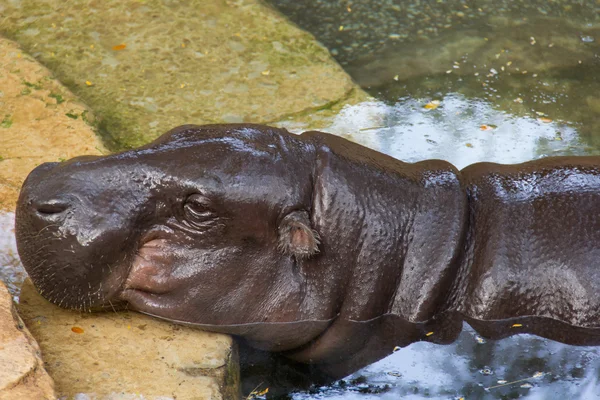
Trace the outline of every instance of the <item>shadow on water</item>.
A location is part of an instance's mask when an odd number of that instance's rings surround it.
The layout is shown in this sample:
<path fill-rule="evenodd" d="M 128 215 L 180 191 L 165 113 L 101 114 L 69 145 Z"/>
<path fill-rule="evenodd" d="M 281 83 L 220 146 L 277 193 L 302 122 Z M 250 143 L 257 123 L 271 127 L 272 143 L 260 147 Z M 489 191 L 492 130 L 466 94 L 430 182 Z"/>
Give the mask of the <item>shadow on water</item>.
<path fill-rule="evenodd" d="M 428 158 L 442 158 L 461 168 L 478 161 L 515 163 L 546 156 L 600 154 L 600 3 L 559 1 L 397 1 L 385 0 L 349 1 L 312 1 L 268 0 L 270 4 L 302 28 L 314 34 L 357 82 L 374 97 L 373 101 L 345 108 L 328 130 L 411 163 Z M 284 382 L 273 385 L 272 398 L 301 400 L 316 399 L 518 399 L 591 399 L 600 398 L 600 348 L 565 345 L 529 335 L 518 335 L 499 341 L 485 341 L 465 323 L 463 332 L 454 344 L 443 346 L 423 342 L 410 345 L 340 381 L 321 386 L 297 375 L 277 360 L 271 360 L 274 367 L 262 367 L 266 385 L 269 376 L 281 371 L 304 390 L 283 394 Z M 247 384 L 259 382 L 260 373 L 256 367 L 248 367 L 244 378 Z"/>

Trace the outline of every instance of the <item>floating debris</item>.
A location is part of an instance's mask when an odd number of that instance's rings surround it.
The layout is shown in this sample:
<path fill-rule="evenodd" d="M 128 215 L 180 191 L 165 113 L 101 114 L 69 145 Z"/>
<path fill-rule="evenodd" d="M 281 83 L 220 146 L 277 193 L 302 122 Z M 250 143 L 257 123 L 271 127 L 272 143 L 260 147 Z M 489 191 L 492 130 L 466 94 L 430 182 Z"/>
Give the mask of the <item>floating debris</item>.
<path fill-rule="evenodd" d="M 530 43 L 531 45 L 535 45 L 536 43 L 536 41 L 534 37 L 532 37 L 534 36 L 530 37 Z"/>
<path fill-rule="evenodd" d="M 522 388 L 526 388 L 528 389 L 533 387 L 533 385 L 529 383 L 525 383 L 519 386 Z"/>
<path fill-rule="evenodd" d="M 264 397 L 269 392 L 269 388 L 267 388 L 263 390 L 259 390 L 259 389 L 262 384 L 261 382 L 254 390 L 250 392 L 246 398 L 246 400 L 250 400 L 257 399 L 260 397 Z"/>
<path fill-rule="evenodd" d="M 370 127 L 360 128 L 359 131 L 364 131 L 375 130 L 385 128 L 389 128 L 386 126 L 372 126 L 374 127 Z"/>
<path fill-rule="evenodd" d="M 549 123 L 553 121 L 551 118 L 543 117 L 539 118 L 538 117 L 538 121 L 545 123 Z"/>
<path fill-rule="evenodd" d="M 519 97 L 515 98 L 513 101 L 516 103 L 521 104 L 523 103 L 523 99 Z"/>
<path fill-rule="evenodd" d="M 475 336 L 475 340 L 478 344 L 482 344 L 486 343 L 485 339 L 483 339 L 483 338 L 479 336 Z"/>
<path fill-rule="evenodd" d="M 398 372 L 393 371 L 391 372 L 387 372 L 387 375 L 395 377 L 402 377 L 402 374 Z"/>
<path fill-rule="evenodd" d="M 87 80 L 86 79 L 85 84 L 88 86 L 93 86 L 93 83 L 91 81 Z"/>
<path fill-rule="evenodd" d="M 123 50 L 127 47 L 126 44 L 122 43 L 123 44 L 116 45 L 112 47 L 112 50 L 117 51 Z"/>
<path fill-rule="evenodd" d="M 441 101 L 439 100 L 433 100 L 422 106 L 426 109 L 429 110 L 433 110 L 437 108 L 438 108 L 441 103 Z"/>
<path fill-rule="evenodd" d="M 84 333 L 84 330 L 82 328 L 75 326 L 71 328 L 71 331 L 75 333 L 80 334 Z"/>
<path fill-rule="evenodd" d="M 431 332 L 426 333 L 427 338 L 428 337 L 433 335 L 435 333 L 431 331 Z"/>
<path fill-rule="evenodd" d="M 580 38 L 583 43 L 593 43 L 595 40 L 595 38 L 591 36 L 587 35 L 585 36 L 581 36 Z"/>
<path fill-rule="evenodd" d="M 397 352 L 397 351 L 401 350 L 401 347 L 397 346 L 396 345 L 393 349 L 393 352 Z"/>
<path fill-rule="evenodd" d="M 478 372 L 483 375 L 491 375 L 493 374 L 493 370 L 492 369 L 488 367 L 485 367 Z"/>
<path fill-rule="evenodd" d="M 511 328 L 515 328 L 522 327 L 523 325 L 519 323 L 516 323 L 512 325 Z"/>
<path fill-rule="evenodd" d="M 473 148 L 473 145 L 470 143 L 466 143 L 465 146 L 469 148 Z"/>
<path fill-rule="evenodd" d="M 489 131 L 493 130 L 497 128 L 497 126 L 492 124 L 483 124 L 481 125 L 480 126 L 480 130 L 485 131 Z"/>

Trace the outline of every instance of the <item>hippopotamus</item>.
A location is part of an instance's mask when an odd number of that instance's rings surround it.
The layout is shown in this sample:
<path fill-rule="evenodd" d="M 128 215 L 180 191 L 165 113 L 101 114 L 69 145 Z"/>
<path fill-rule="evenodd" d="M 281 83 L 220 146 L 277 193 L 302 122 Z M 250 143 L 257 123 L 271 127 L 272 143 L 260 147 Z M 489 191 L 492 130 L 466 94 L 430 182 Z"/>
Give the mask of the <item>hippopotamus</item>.
<path fill-rule="evenodd" d="M 278 353 L 296 362 L 312 364 L 333 376 L 343 376 L 418 340 L 444 344 L 455 341 L 465 320 L 484 338 L 499 339 L 518 333 L 529 333 L 569 344 L 599 345 L 600 337 L 600 157 L 550 157 L 514 165 L 477 163 L 460 170 L 440 159 L 406 163 L 334 135 L 313 131 L 295 135 L 285 130 L 253 124 L 179 126 L 146 146 L 106 156 L 82 156 L 63 162 L 45 163 L 32 170 L 22 187 L 16 213 L 16 236 L 20 257 L 37 290 L 47 299 L 61 307 L 84 311 L 123 307 L 178 323 L 241 337 L 254 347 Z"/>

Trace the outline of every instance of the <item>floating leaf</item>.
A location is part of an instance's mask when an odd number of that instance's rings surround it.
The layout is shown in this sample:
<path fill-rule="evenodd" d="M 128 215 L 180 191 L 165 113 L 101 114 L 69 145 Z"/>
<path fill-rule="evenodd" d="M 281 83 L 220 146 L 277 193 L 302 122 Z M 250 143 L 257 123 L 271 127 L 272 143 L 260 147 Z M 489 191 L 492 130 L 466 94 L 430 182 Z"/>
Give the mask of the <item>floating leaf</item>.
<path fill-rule="evenodd" d="M 71 331 L 75 333 L 80 334 L 84 333 L 84 330 L 82 328 L 75 326 L 71 328 Z"/>
<path fill-rule="evenodd" d="M 538 121 L 545 123 L 549 123 L 553 121 L 551 118 L 543 117 L 539 118 L 538 117 Z"/>
<path fill-rule="evenodd" d="M 480 130 L 484 131 L 488 131 L 493 130 L 497 128 L 497 126 L 492 124 L 483 124 L 481 125 L 480 126 Z"/>
<path fill-rule="evenodd" d="M 469 148 L 473 148 L 473 145 L 470 143 L 466 143 L 465 146 Z"/>
<path fill-rule="evenodd" d="M 426 334 L 427 338 L 428 337 L 433 335 L 435 333 L 433 332 L 429 332 L 427 333 Z"/>
<path fill-rule="evenodd" d="M 511 328 L 513 328 L 522 327 L 523 325 L 519 323 L 516 323 L 512 325 Z"/>
<path fill-rule="evenodd" d="M 438 100 L 433 100 L 428 103 L 424 105 L 424 108 L 430 110 L 432 110 L 438 108 L 441 102 Z"/>
<path fill-rule="evenodd" d="M 126 48 L 126 44 L 122 44 L 124 43 L 117 45 L 116 45 L 111 48 L 115 51 L 125 50 L 124 49 Z"/>
<path fill-rule="evenodd" d="M 529 383 L 525 383 L 519 386 L 522 388 L 526 388 L 528 389 L 533 387 L 534 386 Z"/>

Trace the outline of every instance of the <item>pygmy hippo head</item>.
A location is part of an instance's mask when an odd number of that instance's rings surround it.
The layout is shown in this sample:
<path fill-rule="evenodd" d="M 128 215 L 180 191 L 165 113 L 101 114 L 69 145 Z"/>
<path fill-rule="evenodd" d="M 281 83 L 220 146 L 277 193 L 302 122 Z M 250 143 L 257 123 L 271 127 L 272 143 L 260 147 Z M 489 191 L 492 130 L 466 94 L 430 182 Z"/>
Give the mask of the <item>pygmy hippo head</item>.
<path fill-rule="evenodd" d="M 430 319 L 445 296 L 446 282 L 454 274 L 450 267 L 462 227 L 460 185 L 453 167 L 437 160 L 409 165 L 334 136 L 314 131 L 294 136 L 285 130 L 256 125 L 180 126 L 144 147 L 108 156 L 84 156 L 60 163 L 45 163 L 33 170 L 23 185 L 16 213 L 17 245 L 24 265 L 39 292 L 50 301 L 64 307 L 82 310 L 125 307 L 158 317 L 215 331 L 243 336 L 256 347 L 286 352 L 299 361 L 314 362 L 341 358 L 352 348 L 357 351 L 365 347 L 363 332 L 375 318 L 391 313 L 410 323 L 402 336 L 409 342 L 419 337 L 414 324 Z M 418 271 L 420 265 L 428 266 L 426 275 Z"/>
<path fill-rule="evenodd" d="M 23 186 L 18 205 L 16 235 L 22 260 L 35 285 L 45 298 L 61 306 L 83 310 L 127 304 L 133 309 L 167 319 L 228 331 L 225 327 L 236 326 L 240 334 L 253 335 L 267 346 L 280 349 L 294 347 L 322 330 L 335 315 L 333 304 L 320 298 L 324 282 L 316 277 L 310 267 L 319 253 L 320 237 L 315 229 L 314 196 L 314 147 L 283 130 L 245 125 L 241 126 L 184 126 L 173 130 L 145 147 L 105 157 L 80 157 L 61 163 L 45 163 L 32 171 Z M 294 323 L 303 322 L 302 329 L 310 331 L 298 336 Z M 255 332 L 261 326 L 268 326 L 271 333 Z"/>

